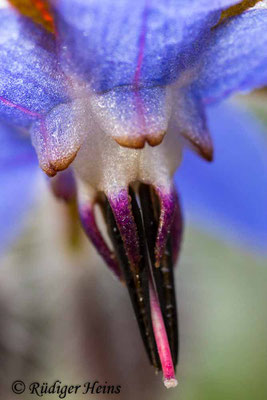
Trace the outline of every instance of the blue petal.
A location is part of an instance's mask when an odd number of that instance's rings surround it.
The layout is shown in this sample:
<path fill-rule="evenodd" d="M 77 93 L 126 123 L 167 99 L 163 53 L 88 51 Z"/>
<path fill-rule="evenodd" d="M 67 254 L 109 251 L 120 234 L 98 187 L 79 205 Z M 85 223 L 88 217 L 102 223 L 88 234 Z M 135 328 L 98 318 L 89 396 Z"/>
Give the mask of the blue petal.
<path fill-rule="evenodd" d="M 186 143 L 196 151 L 205 159 L 211 161 L 213 157 L 213 146 L 209 131 L 207 127 L 206 118 L 206 111 L 201 98 L 200 98 L 192 91 L 191 87 L 186 86 L 181 88 L 173 93 L 173 103 L 175 106 L 173 116 L 175 124 L 175 128 L 178 134 L 185 139 Z"/>
<path fill-rule="evenodd" d="M 110 135 L 122 146 L 137 148 L 143 148 L 146 142 L 153 146 L 159 144 L 162 140 L 167 130 L 169 119 L 170 101 L 168 97 L 168 88 L 164 87 L 143 88 L 139 90 L 129 90 L 129 87 L 120 87 L 102 94 L 95 95 L 92 102 L 93 116 L 94 119 L 106 134 Z"/>
<path fill-rule="evenodd" d="M 235 91 L 249 91 L 267 84 L 267 32 L 266 28 L 267 22 L 267 9 L 258 9 L 251 11 L 247 11 L 241 15 L 233 18 L 224 23 L 214 30 L 212 40 L 202 56 L 202 66 L 199 73 L 198 89 L 206 102 L 219 100 L 231 94 Z"/>
<path fill-rule="evenodd" d="M 203 47 L 212 26 L 217 23 L 220 16 L 219 9 L 224 8 L 238 1 L 208 1 L 146 0 L 122 0 L 118 1 L 108 0 L 60 0 L 52 3 L 55 8 L 57 29 L 61 43 L 62 59 L 62 66 L 66 65 L 85 79 L 98 91 L 105 91 L 121 85 L 160 85 L 169 83 L 176 79 L 182 70 L 195 62 Z"/>
<path fill-rule="evenodd" d="M 48 175 L 55 175 L 57 171 L 65 169 L 74 158 L 79 148 L 83 131 L 76 122 L 77 116 L 76 107 L 68 96 L 68 83 L 64 73 L 60 71 L 57 59 L 55 39 L 53 35 L 40 26 L 35 24 L 30 19 L 21 16 L 11 8 L 0 10 L 0 120 L 30 129 L 41 167 Z"/>
<path fill-rule="evenodd" d="M 40 166 L 49 176 L 54 176 L 57 172 L 66 169 L 76 156 L 81 144 L 84 133 L 89 129 L 81 115 L 84 111 L 79 101 L 74 101 L 67 104 L 61 104 L 53 108 L 46 116 L 39 119 L 33 126 L 31 130 L 32 142 L 37 152 Z"/>
<path fill-rule="evenodd" d="M 186 153 L 181 169 L 177 173 L 175 179 L 178 189 L 181 193 L 188 220 L 201 222 L 204 228 L 219 232 L 230 240 L 234 238 L 254 246 L 261 247 L 266 250 L 267 236 L 267 146 L 265 138 L 266 132 L 253 117 L 243 110 L 232 105 L 223 104 L 219 106 L 208 108 L 208 119 L 210 128 L 215 144 L 215 161 L 211 164 L 207 164 L 190 152 Z"/>
<path fill-rule="evenodd" d="M 17 124 L 26 126 L 53 108 L 57 104 L 67 101 L 66 88 L 63 74 L 58 69 L 57 61 L 55 55 L 55 43 L 52 35 L 41 27 L 33 23 L 30 19 L 20 16 L 16 11 L 11 8 L 0 9 L 0 118 Z"/>
<path fill-rule="evenodd" d="M 34 192 L 34 179 L 38 170 L 38 163 L 33 149 L 28 138 L 21 133 L 7 126 L 0 125 L 0 137 L 1 141 L 0 152 L 0 179 L 1 185 L 0 208 L 0 252 L 4 248 L 19 231 L 22 225 L 23 219 L 23 215 L 28 209 L 32 203 Z"/>

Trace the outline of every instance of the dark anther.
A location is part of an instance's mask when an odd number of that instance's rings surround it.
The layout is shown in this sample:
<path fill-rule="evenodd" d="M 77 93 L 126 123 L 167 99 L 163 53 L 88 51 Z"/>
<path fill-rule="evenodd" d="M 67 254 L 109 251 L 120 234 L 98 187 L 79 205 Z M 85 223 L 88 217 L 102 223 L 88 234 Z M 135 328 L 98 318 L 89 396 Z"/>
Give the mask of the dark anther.
<path fill-rule="evenodd" d="M 114 250 L 124 277 L 139 326 L 140 332 L 148 355 L 151 363 L 155 367 L 160 370 L 161 366 L 153 329 L 151 315 L 149 293 L 149 281 L 152 283 L 156 291 L 167 334 L 174 366 L 177 364 L 178 352 L 178 329 L 173 270 L 173 263 L 172 238 L 169 233 L 165 250 L 160 263 L 159 267 L 155 268 L 155 248 L 160 215 L 160 202 L 156 193 L 150 185 L 140 184 L 135 192 L 130 186 L 129 193 L 131 200 L 130 206 L 135 225 L 137 230 L 139 246 L 139 263 L 133 267 L 130 263 L 125 249 L 125 245 L 111 207 L 107 198 L 102 203 L 103 212 L 107 225 L 109 235 L 113 244 Z"/>
<path fill-rule="evenodd" d="M 129 263 L 124 247 L 123 241 L 118 228 L 111 208 L 107 199 L 105 205 L 105 216 L 109 234 L 114 247 L 115 252 L 121 268 L 123 272 L 125 281 L 128 289 L 139 327 L 142 338 L 149 358 L 152 365 L 161 371 L 161 367 L 156 345 L 153 331 L 151 318 L 149 298 L 148 277 L 149 270 L 148 270 L 146 257 L 143 253 L 140 260 L 140 264 L 136 272 L 131 269 Z M 140 214 L 137 204 L 132 193 L 133 213 L 136 217 L 135 213 Z M 139 215 L 134 219 L 138 221 L 137 225 L 138 233 L 141 226 L 140 221 L 141 219 Z M 144 240 L 141 240 L 140 247 L 141 253 L 144 252 Z"/>
<path fill-rule="evenodd" d="M 144 184 L 140 184 L 139 193 L 146 237 L 152 266 L 152 271 L 157 291 L 167 333 L 174 365 L 176 365 L 178 360 L 179 343 L 178 340 L 178 323 L 176 301 L 174 280 L 173 271 L 172 242 L 171 237 L 168 238 L 164 254 L 159 268 L 154 268 L 155 250 L 155 245 L 157 233 L 160 208 L 158 198 L 152 187 Z"/>

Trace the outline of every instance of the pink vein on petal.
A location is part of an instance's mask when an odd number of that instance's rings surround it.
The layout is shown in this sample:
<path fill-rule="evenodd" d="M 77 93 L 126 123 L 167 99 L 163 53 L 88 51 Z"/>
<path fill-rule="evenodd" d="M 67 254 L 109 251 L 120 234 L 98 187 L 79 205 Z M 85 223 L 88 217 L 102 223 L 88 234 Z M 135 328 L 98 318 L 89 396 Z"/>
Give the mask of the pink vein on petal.
<path fill-rule="evenodd" d="M 15 108 L 24 113 L 31 116 L 39 118 L 42 118 L 42 116 L 41 114 L 30 110 L 20 105 L 14 103 L 8 100 L 1 96 L 0 97 L 0 101 L 1 101 L 5 104 L 10 107 Z"/>
<path fill-rule="evenodd" d="M 149 4 L 150 0 L 146 0 L 145 3 L 144 9 L 142 15 L 142 19 L 141 32 L 139 38 L 139 49 L 136 68 L 135 70 L 134 79 L 133 86 L 134 84 L 134 90 L 136 102 L 136 106 L 138 114 L 140 120 L 140 124 L 145 130 L 145 122 L 143 104 L 142 100 L 138 91 L 138 88 L 141 74 L 141 70 L 144 57 L 144 52 L 146 40 L 147 26 L 147 21 Z"/>
<path fill-rule="evenodd" d="M 144 56 L 144 52 L 146 39 L 147 27 L 147 22 L 148 12 L 149 0 L 146 0 L 145 3 L 144 9 L 142 15 L 142 19 L 141 32 L 139 38 L 139 51 L 137 60 L 137 64 L 134 77 L 134 85 L 137 89 L 138 86 L 141 73 L 141 69 Z"/>
<path fill-rule="evenodd" d="M 22 106 L 12 102 L 9 100 L 1 96 L 0 97 L 0 101 L 6 105 L 10 107 L 14 108 L 30 116 L 35 117 L 40 120 L 40 129 L 44 139 L 45 143 L 45 145 L 47 145 L 47 144 L 48 137 L 46 128 L 45 124 L 44 115 L 43 115 L 40 113 L 33 111 L 30 110 Z M 47 146 L 46 147 L 46 152 L 48 152 L 47 147 Z"/>

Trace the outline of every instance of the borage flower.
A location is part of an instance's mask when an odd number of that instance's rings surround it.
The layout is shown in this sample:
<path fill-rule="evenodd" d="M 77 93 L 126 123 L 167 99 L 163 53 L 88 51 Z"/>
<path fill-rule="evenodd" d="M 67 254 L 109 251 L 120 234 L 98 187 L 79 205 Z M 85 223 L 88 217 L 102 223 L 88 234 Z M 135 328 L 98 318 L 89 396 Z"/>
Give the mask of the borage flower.
<path fill-rule="evenodd" d="M 182 234 L 182 213 L 172 177 L 180 164 L 183 147 L 189 147 L 210 162 L 213 157 L 213 146 L 206 122 L 205 109 L 207 104 L 220 100 L 238 90 L 247 91 L 267 83 L 266 31 L 267 13 L 264 2 L 246 1 L 236 6 L 237 0 L 165 1 L 137 0 L 133 6 L 131 0 L 92 0 L 24 1 L 10 0 L 10 4 L 1 2 L 0 49 L 0 114 L 3 125 L 3 137 L 12 147 L 12 138 L 30 134 L 42 169 L 51 177 L 71 166 L 66 172 L 59 173 L 53 180 L 54 193 L 66 199 L 76 195 L 81 221 L 85 231 L 111 270 L 127 285 L 145 347 L 152 365 L 163 372 L 165 387 L 176 386 L 175 370 L 178 354 L 178 336 L 173 267 L 179 252 Z M 101 209 L 107 229 L 106 234 L 101 228 L 95 212 L 97 206 Z M 29 150 L 29 169 L 31 165 L 32 154 Z"/>

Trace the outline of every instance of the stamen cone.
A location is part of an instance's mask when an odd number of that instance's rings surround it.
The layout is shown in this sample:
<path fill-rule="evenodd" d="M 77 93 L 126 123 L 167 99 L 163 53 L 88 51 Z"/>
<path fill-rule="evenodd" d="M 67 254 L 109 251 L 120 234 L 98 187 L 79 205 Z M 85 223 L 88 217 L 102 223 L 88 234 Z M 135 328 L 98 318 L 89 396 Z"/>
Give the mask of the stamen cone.
<path fill-rule="evenodd" d="M 107 232 L 112 244 L 112 249 L 109 248 L 104 240 L 94 215 L 94 201 L 86 205 L 80 205 L 80 213 L 82 222 L 87 234 L 113 272 L 126 284 L 139 327 L 140 333 L 151 364 L 158 370 L 163 370 L 163 381 L 166 388 L 175 387 L 178 383 L 175 376 L 175 367 L 177 363 L 179 346 L 178 339 L 178 327 L 173 270 L 175 254 L 179 250 L 182 233 L 182 222 L 178 198 L 174 190 L 170 187 L 164 188 L 136 182 L 133 186 L 119 188 L 116 192 L 104 194 L 95 198 L 102 210 L 107 227 Z"/>

